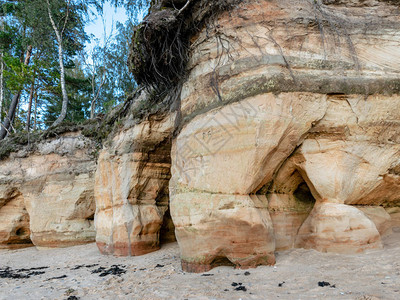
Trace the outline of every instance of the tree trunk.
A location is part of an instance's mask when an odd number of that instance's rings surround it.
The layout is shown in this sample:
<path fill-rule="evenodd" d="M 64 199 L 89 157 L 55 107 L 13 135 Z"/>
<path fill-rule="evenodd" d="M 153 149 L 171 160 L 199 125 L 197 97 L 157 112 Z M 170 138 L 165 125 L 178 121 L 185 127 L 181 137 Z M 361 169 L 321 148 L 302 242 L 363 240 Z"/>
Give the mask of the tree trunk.
<path fill-rule="evenodd" d="M 4 78 L 3 71 L 4 73 L 3 55 L 3 51 L 1 51 L 0 56 L 0 124 L 2 121 L 2 116 L 3 104 L 4 98 L 3 100 L 4 94 L 4 81 L 3 83 Z M 1 30 L 4 30 L 4 25 L 3 16 L 1 16 L 0 19 L 1 26 Z"/>
<path fill-rule="evenodd" d="M 105 68 L 103 69 L 102 78 L 100 84 L 98 88 L 97 93 L 95 91 L 95 78 L 94 74 L 95 74 L 93 71 L 92 82 L 92 88 L 93 98 L 91 102 L 91 110 L 90 119 L 93 119 L 95 116 L 96 103 L 98 98 L 100 97 L 100 93 L 103 85 L 104 85 L 106 77 L 105 76 L 105 72 L 106 74 Z"/>
<path fill-rule="evenodd" d="M 91 107 L 90 119 L 93 119 L 95 115 L 95 100 L 92 100 Z"/>
<path fill-rule="evenodd" d="M 19 100 L 22 91 L 18 91 L 14 96 L 10 104 L 10 107 L 7 115 L 0 129 L 0 140 L 4 139 L 9 131 L 10 127 L 11 124 L 14 119 L 17 106 L 18 106 Z M 29 45 L 26 53 L 25 60 L 24 64 L 27 65 L 29 64 L 32 52 L 32 47 L 33 46 Z"/>
<path fill-rule="evenodd" d="M 62 34 L 58 29 L 55 23 L 51 12 L 49 0 L 47 0 L 48 11 L 48 15 L 52 26 L 54 31 L 55 32 L 58 44 L 58 53 L 60 69 L 60 81 L 62 92 L 63 99 L 61 112 L 59 116 L 52 126 L 56 126 L 62 122 L 65 118 L 67 113 L 68 99 L 68 97 L 66 89 L 65 76 L 65 72 L 63 60 Z"/>
<path fill-rule="evenodd" d="M 17 92 L 13 97 L 13 98 L 10 105 L 9 111 L 4 121 L 0 130 L 0 140 L 4 139 L 7 135 L 9 131 L 11 123 L 12 118 L 13 119 L 17 106 L 20 96 L 20 92 Z"/>
<path fill-rule="evenodd" d="M 4 76 L 3 74 L 4 70 L 3 59 L 3 53 L 1 53 L 0 56 L 0 124 L 2 121 L 2 116 L 3 104 L 4 98 L 3 100 L 4 94 L 4 87 L 3 89 L 4 84 L 3 80 Z"/>
<path fill-rule="evenodd" d="M 34 115 L 34 119 L 33 130 L 36 130 L 37 128 L 37 105 L 38 107 L 37 103 L 38 95 L 36 90 L 35 92 L 35 102 Z"/>
<path fill-rule="evenodd" d="M 28 107 L 27 114 L 26 128 L 24 129 L 28 132 L 29 132 L 30 126 L 31 115 L 32 105 L 34 94 L 34 83 L 32 83 L 30 91 Z"/>
<path fill-rule="evenodd" d="M 20 98 L 17 105 L 16 111 L 11 121 L 11 124 L 10 125 L 14 132 L 15 133 L 16 131 L 14 126 L 15 124 L 15 120 L 20 118 L 21 112 L 21 103 Z"/>
<path fill-rule="evenodd" d="M 91 82 L 93 98 L 91 102 L 91 108 L 90 119 L 92 119 L 94 118 L 95 106 L 96 97 L 95 94 L 95 73 L 93 69 L 92 74 Z"/>

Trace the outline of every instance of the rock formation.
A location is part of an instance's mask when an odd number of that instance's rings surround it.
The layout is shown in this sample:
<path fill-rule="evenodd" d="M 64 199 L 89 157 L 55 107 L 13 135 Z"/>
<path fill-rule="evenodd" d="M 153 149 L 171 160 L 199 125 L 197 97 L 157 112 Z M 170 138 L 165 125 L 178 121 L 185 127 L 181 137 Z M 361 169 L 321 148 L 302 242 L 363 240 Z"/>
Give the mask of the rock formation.
<path fill-rule="evenodd" d="M 384 208 L 393 213 L 400 201 L 400 129 L 399 64 L 400 54 L 398 50 L 400 19 L 399 7 L 388 1 L 298 1 L 245 1 L 234 9 L 221 15 L 198 34 L 192 41 L 189 75 L 183 86 L 181 97 L 182 128 L 172 146 L 172 178 L 170 184 L 171 212 L 182 253 L 182 267 L 188 271 L 202 271 L 227 261 L 239 267 L 274 263 L 273 250 L 297 247 L 313 248 L 318 250 L 351 253 L 382 247 L 380 235 L 390 230 L 390 217 Z"/>
<path fill-rule="evenodd" d="M 275 245 L 271 219 L 268 209 L 268 202 L 266 196 L 256 197 L 255 193 L 271 180 L 277 168 L 294 150 L 306 132 L 311 128 L 312 124 L 324 116 L 324 95 L 298 94 L 270 94 L 248 98 L 241 102 L 228 105 L 209 113 L 198 116 L 182 129 L 174 145 L 172 153 L 173 164 L 171 186 L 171 211 L 180 245 L 192 244 L 202 238 L 210 240 L 210 236 L 217 236 L 217 245 L 211 244 L 207 249 L 212 249 L 209 258 L 204 254 L 205 250 L 200 247 L 182 247 L 183 264 L 186 270 L 201 270 L 220 257 L 228 257 L 231 262 L 238 266 L 245 267 L 263 263 L 273 264 Z M 223 245 L 219 250 L 218 244 Z M 225 232 L 218 227 L 225 228 Z"/>
<path fill-rule="evenodd" d="M 97 168 L 91 153 L 94 143 L 74 132 L 41 142 L 35 152 L 19 151 L 0 163 L 0 246 L 17 247 L 32 242 L 38 246 L 64 246 L 93 240 L 95 222 L 97 245 L 102 253 L 123 256 L 144 254 L 158 249 L 162 241 L 176 238 L 180 246 L 183 271 L 204 272 L 223 263 L 243 268 L 275 264 L 275 251 L 297 247 L 310 248 L 325 252 L 356 253 L 382 247 L 381 236 L 390 234 L 392 226 L 400 226 L 400 37 L 400 6 L 391 0 L 273 0 L 245 1 L 233 0 L 185 2 L 187 1 L 156 1 L 148 17 L 135 33 L 130 61 L 138 81 L 148 85 L 146 91 L 139 89 L 111 134 L 99 154 Z M 151 50 L 162 41 L 162 48 Z"/>
<path fill-rule="evenodd" d="M 95 160 L 92 152 L 96 150 L 94 143 L 89 139 L 84 137 L 78 132 L 64 134 L 58 137 L 45 140 L 36 145 L 35 151 L 30 151 L 23 149 L 13 153 L 0 163 L 0 244 L 5 247 L 19 247 L 33 244 L 40 247 L 62 247 L 94 241 L 95 233 L 93 220 L 95 209 L 93 191 L 95 164 Z"/>
<path fill-rule="evenodd" d="M 32 245 L 30 238 L 29 215 L 25 207 L 24 200 L 20 192 L 17 189 L 5 187 L 3 184 L 2 187 L 0 205 L 0 248 L 15 248 L 26 247 Z"/>
<path fill-rule="evenodd" d="M 160 230 L 164 240 L 174 240 L 173 225 L 169 216 L 168 207 L 168 184 L 170 177 L 170 165 L 171 137 L 175 119 L 174 115 L 154 116 L 138 124 L 127 122 L 104 148 L 101 152 L 99 157 L 95 180 L 96 220 L 96 242 L 101 252 L 105 254 L 112 254 L 120 256 L 141 255 L 159 249 L 160 245 Z"/>

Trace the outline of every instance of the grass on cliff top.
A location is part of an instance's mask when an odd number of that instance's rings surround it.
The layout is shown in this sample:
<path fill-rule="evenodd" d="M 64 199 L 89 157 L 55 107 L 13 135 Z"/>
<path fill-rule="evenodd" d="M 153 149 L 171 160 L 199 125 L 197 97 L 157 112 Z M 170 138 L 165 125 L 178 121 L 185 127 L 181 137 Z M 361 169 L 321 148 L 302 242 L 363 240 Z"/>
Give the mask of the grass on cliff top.
<path fill-rule="evenodd" d="M 13 152 L 17 152 L 21 150 L 25 150 L 29 153 L 35 151 L 38 143 L 50 139 L 56 138 L 66 133 L 80 131 L 82 135 L 90 139 L 95 142 L 97 146 L 97 150 L 101 148 L 104 143 L 111 138 L 127 123 L 131 126 L 138 123 L 153 114 L 158 114 L 162 115 L 170 107 L 168 98 L 158 99 L 154 93 L 147 93 L 143 87 L 138 87 L 125 101 L 106 114 L 99 114 L 96 118 L 77 123 L 66 121 L 54 127 L 50 127 L 46 130 L 29 132 L 24 131 L 10 134 L 6 139 L 0 141 L 0 160 L 6 159 Z"/>
<path fill-rule="evenodd" d="M 29 152 L 35 151 L 38 143 L 45 140 L 57 137 L 65 133 L 81 131 L 83 135 L 88 137 L 96 141 L 101 141 L 102 137 L 105 133 L 103 128 L 101 128 L 101 123 L 99 119 L 95 119 L 93 120 L 89 120 L 82 123 L 64 122 L 55 127 L 51 127 L 47 130 L 43 131 L 36 131 L 28 132 L 24 131 L 10 134 L 6 139 L 0 141 L 0 160 L 6 159 L 13 152 L 17 152 L 21 150 L 25 150 Z"/>
<path fill-rule="evenodd" d="M 0 141 L 0 160 L 3 160 L 9 157 L 10 153 L 25 150 L 29 152 L 32 152 L 36 150 L 37 144 L 45 140 L 56 138 L 61 135 L 70 132 L 76 132 L 80 131 L 82 135 L 92 140 L 97 144 L 97 148 L 101 147 L 103 143 L 118 125 L 117 119 L 118 120 L 126 116 L 128 111 L 135 99 L 135 94 L 126 99 L 126 101 L 115 108 L 106 115 L 100 115 L 93 119 L 86 120 L 82 122 L 76 123 L 68 121 L 65 121 L 54 127 L 50 127 L 46 130 L 29 132 L 24 131 L 10 134 L 6 139 Z"/>

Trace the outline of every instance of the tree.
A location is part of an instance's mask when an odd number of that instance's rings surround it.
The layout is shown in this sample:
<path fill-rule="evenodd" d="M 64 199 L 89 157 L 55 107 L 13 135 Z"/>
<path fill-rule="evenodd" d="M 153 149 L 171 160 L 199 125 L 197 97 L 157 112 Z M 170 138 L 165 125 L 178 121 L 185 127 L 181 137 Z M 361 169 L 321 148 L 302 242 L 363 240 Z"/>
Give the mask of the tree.
<path fill-rule="evenodd" d="M 26 122 L 26 123 L 25 129 L 28 133 L 30 129 L 31 117 L 31 113 L 33 100 L 34 96 L 35 88 L 35 82 L 32 82 L 29 95 L 28 108 Z"/>
<path fill-rule="evenodd" d="M 2 121 L 2 116 L 4 97 L 4 73 L 3 52 L 4 50 L 1 46 L 0 51 L 0 124 Z M 4 18 L 1 14 L 0 19 L 0 29 L 2 33 L 4 30 Z"/>
<path fill-rule="evenodd" d="M 67 6 L 65 20 L 63 26 L 61 30 L 55 24 L 51 7 L 49 0 L 46 0 L 47 4 L 48 14 L 51 24 L 56 36 L 58 44 L 58 56 L 60 68 L 60 77 L 61 87 L 63 99 L 62 103 L 62 107 L 60 115 L 54 123 L 53 125 L 55 126 L 61 123 L 65 118 L 67 113 L 68 97 L 66 90 L 65 83 L 65 72 L 63 58 L 63 36 L 66 25 L 68 21 L 69 9 L 69 1 L 67 1 Z"/>
<path fill-rule="evenodd" d="M 113 25 L 109 36 L 107 32 L 104 18 L 102 17 L 104 33 L 103 40 L 103 46 L 98 38 L 94 40 L 95 44 L 93 48 L 88 52 L 81 52 L 81 59 L 85 66 L 86 71 L 88 78 L 90 82 L 92 95 L 91 96 L 90 115 L 90 119 L 93 119 L 95 116 L 97 105 L 104 88 L 109 74 L 109 63 L 108 54 L 110 51 L 111 43 L 113 32 Z"/>
<path fill-rule="evenodd" d="M 67 91 L 69 100 L 69 107 L 65 119 L 72 122 L 80 122 L 89 118 L 90 112 L 90 105 L 91 89 L 90 80 L 83 70 L 81 62 L 76 58 L 72 63 L 67 65 L 66 68 L 65 78 Z M 46 126 L 51 126 L 57 118 L 62 105 L 61 88 L 58 86 L 49 93 L 42 97 L 45 109 L 43 115 L 43 121 Z"/>
<path fill-rule="evenodd" d="M 9 131 L 11 125 L 14 119 L 17 106 L 18 105 L 21 94 L 21 90 L 18 90 L 12 99 L 8 113 L 0 130 L 0 140 L 5 138 L 5 137 Z M 29 45 L 26 52 L 24 63 L 25 66 L 28 66 L 29 64 L 32 53 L 32 47 L 33 46 Z"/>
<path fill-rule="evenodd" d="M 59 124 L 62 120 L 81 121 L 100 112 L 105 112 L 132 92 L 136 85 L 126 65 L 129 46 L 133 30 L 133 23 L 117 24 L 117 35 L 111 36 L 105 44 L 98 44 L 89 55 L 85 55 L 86 62 L 76 55 L 84 51 L 85 44 L 89 38 L 84 30 L 92 12 L 100 14 L 105 0 L 2 0 L 0 4 L 0 71 L 0 120 L 2 103 L 9 110 L 3 109 L 7 114 L 0 129 L 0 139 L 4 138 L 10 129 L 24 130 L 29 131 L 41 126 L 41 128 Z M 147 8 L 149 0 L 109 0 L 113 5 L 127 7 L 131 16 L 140 14 Z"/>
<path fill-rule="evenodd" d="M 99 2 L 94 0 L 90 1 L 74 1 L 70 0 L 58 1 L 60 0 L 54 1 L 51 5 L 50 0 L 46 0 L 49 20 L 56 36 L 58 47 L 58 59 L 60 67 L 60 82 L 62 93 L 62 99 L 63 97 L 61 112 L 59 116 L 52 126 L 55 126 L 61 123 L 65 118 L 67 114 L 68 98 L 65 79 L 65 72 L 63 56 L 64 56 L 63 43 L 63 36 L 68 24 L 72 24 L 76 29 L 81 29 L 81 32 L 84 32 L 83 29 L 85 22 L 84 18 L 88 16 L 89 12 L 89 5 L 92 5 L 99 9 L 101 8 Z M 58 19 L 63 22 L 58 22 L 59 26 L 56 25 L 55 19 L 54 8 L 59 15 Z M 83 35 L 84 38 L 80 42 L 86 41 L 87 37 Z"/>
<path fill-rule="evenodd" d="M 1 6 L 0 15 L 2 19 L 0 38 L 0 47 L 2 55 L 1 66 L 2 71 L 1 74 L 4 81 L 4 77 L 8 81 L 7 88 L 14 93 L 9 107 L 8 112 L 0 129 L 0 139 L 3 139 L 8 133 L 14 119 L 24 85 L 29 77 L 30 70 L 28 66 L 32 55 L 32 45 L 27 37 L 27 27 L 23 24 L 14 24 L 14 19 L 8 16 L 17 16 L 23 6 L 13 3 L 15 1 L 7 1 Z M 3 99 L 5 86 L 2 81 L 1 98 L 3 104 Z"/>
<path fill-rule="evenodd" d="M 59 115 L 54 125 L 58 124 L 67 116 L 68 97 L 66 77 L 66 65 L 70 64 L 74 56 L 84 48 L 84 44 L 88 39 L 84 29 L 89 13 L 89 6 L 95 7 L 98 12 L 101 8 L 101 0 L 46 0 L 44 5 L 42 0 L 9 0 L 1 2 L 2 11 L 1 16 L 6 16 L 11 25 L 6 29 L 8 36 L 4 35 L 5 39 L 1 39 L 2 33 L 0 35 L 0 44 L 7 44 L 10 61 L 15 61 L 18 57 L 23 59 L 23 51 L 28 45 L 32 47 L 30 54 L 32 58 L 30 68 L 34 71 L 25 79 L 15 76 L 22 80 L 15 94 L 16 106 L 13 100 L 8 113 L 15 114 L 13 107 L 17 107 L 21 93 L 29 93 L 28 107 L 25 128 L 29 130 L 30 117 L 34 98 L 38 94 L 34 85 L 39 84 L 40 88 L 46 91 L 43 95 L 48 99 L 61 96 L 63 100 Z M 10 123 L 15 118 L 10 116 L 3 126 L 3 131 L 7 131 Z M 12 76 L 6 80 L 8 88 L 14 85 Z M 0 138 L 4 138 L 5 134 L 1 133 Z M 59 85 L 61 93 L 57 93 Z M 54 65 L 58 61 L 58 68 Z M 28 87 L 25 92 L 25 85 Z"/>
<path fill-rule="evenodd" d="M 115 105 L 123 101 L 126 97 L 132 93 L 136 86 L 133 76 L 129 71 L 127 64 L 130 40 L 134 30 L 134 26 L 132 22 L 128 20 L 125 25 L 119 22 L 116 25 L 116 35 L 112 34 L 113 30 L 109 35 L 104 34 L 104 42 L 97 41 L 93 48 L 87 53 L 81 53 L 81 58 L 85 66 L 85 70 L 90 82 L 92 88 L 91 103 L 91 118 L 93 118 L 97 112 L 106 112 Z"/>

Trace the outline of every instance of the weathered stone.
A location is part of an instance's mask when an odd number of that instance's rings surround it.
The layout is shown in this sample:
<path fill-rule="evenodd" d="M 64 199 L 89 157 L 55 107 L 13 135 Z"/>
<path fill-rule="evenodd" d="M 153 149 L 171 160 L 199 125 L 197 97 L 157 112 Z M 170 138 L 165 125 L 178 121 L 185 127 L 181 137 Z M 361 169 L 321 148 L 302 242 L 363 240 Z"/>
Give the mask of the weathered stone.
<path fill-rule="evenodd" d="M 324 117 L 310 132 L 302 144 L 280 170 L 274 181 L 274 190 L 292 193 L 299 181 L 306 182 L 317 203 L 334 203 L 358 205 L 363 205 L 362 210 L 373 220 L 381 234 L 390 233 L 390 216 L 381 208 L 375 206 L 380 205 L 395 205 L 399 202 L 400 182 L 400 177 L 396 174 L 395 169 L 399 162 L 400 145 L 397 141 L 398 124 L 393 122 L 387 123 L 387 118 L 400 118 L 400 103 L 395 96 L 372 96 L 368 97 L 340 95 L 328 96 L 328 107 Z M 329 239 L 323 242 L 325 251 L 334 251 L 337 247 L 332 239 L 332 247 L 328 247 Z M 371 245 L 359 245 L 359 251 L 369 248 L 373 245 L 380 246 L 376 243 Z M 313 243 L 306 243 L 303 237 L 303 243 L 298 244 L 321 248 Z M 370 241 L 364 238 L 360 243 Z"/>
<path fill-rule="evenodd" d="M 272 218 L 276 242 L 276 250 L 283 250 L 293 248 L 295 244 L 295 239 L 299 229 L 313 208 L 315 200 L 303 178 L 297 170 L 292 166 L 290 159 L 280 170 L 275 177 L 272 185 L 269 190 L 268 197 L 269 203 L 268 207 Z"/>
<path fill-rule="evenodd" d="M 31 185 L 27 185 L 22 188 L 27 209 L 30 216 L 31 241 L 37 246 L 44 247 L 65 247 L 94 241 L 95 234 L 94 225 L 94 217 L 95 207 L 93 191 L 94 187 L 94 161 L 91 161 L 88 166 L 90 168 L 86 173 L 80 174 L 76 173 L 68 174 L 73 171 L 73 166 L 69 164 L 68 169 L 57 169 L 64 172 L 60 174 L 48 174 L 44 177 L 31 181 Z M 60 163 L 60 157 L 55 157 Z"/>
<path fill-rule="evenodd" d="M 183 266 L 188 270 L 201 270 L 213 267 L 215 259 L 227 258 L 231 263 L 241 267 L 272 263 L 275 247 L 273 231 L 264 228 L 272 228 L 270 216 L 260 219 L 245 206 L 235 204 L 234 214 L 230 212 L 229 217 L 224 216 L 225 210 L 219 211 L 224 205 L 214 204 L 213 221 L 207 221 L 207 211 L 203 212 L 199 210 L 188 214 L 204 215 L 204 225 L 195 227 L 195 234 L 186 234 L 192 227 L 191 218 L 182 218 L 187 213 L 177 208 L 181 200 L 206 209 L 210 204 L 210 193 L 221 193 L 235 203 L 234 199 L 240 195 L 245 199 L 271 181 L 282 161 L 287 158 L 302 140 L 305 134 L 325 113 L 325 96 L 297 93 L 275 95 L 271 94 L 260 95 L 207 113 L 196 118 L 183 128 L 173 145 L 172 156 L 173 163 L 171 184 L 171 208 L 178 241 L 182 247 Z M 257 237 L 253 237 L 254 241 L 249 238 L 251 232 L 261 231 L 265 231 Z M 243 263 L 234 256 L 238 253 L 247 258 Z M 240 226 L 235 224 L 242 224 L 245 214 L 249 214 L 246 225 Z M 226 241 L 220 236 L 221 231 L 230 238 Z M 191 268 L 189 264 L 194 262 L 197 266 Z M 253 247 L 253 241 L 257 246 L 257 252 Z M 223 201 L 217 196 L 214 201 Z M 256 231 L 245 228 L 260 228 Z M 199 240 L 203 247 L 196 246 Z M 246 243 L 243 242 L 243 237 L 247 237 Z M 266 210 L 267 204 L 266 198 L 264 204 Z M 216 240 L 213 236 L 219 236 Z"/>
<path fill-rule="evenodd" d="M 16 248 L 32 246 L 32 243 L 30 237 L 29 216 L 26 210 L 23 197 L 19 191 L 15 189 L 2 189 L 1 193 L 0 204 L 0 248 Z"/>
<path fill-rule="evenodd" d="M 95 236 L 93 220 L 95 208 L 93 192 L 95 161 L 92 155 L 94 144 L 91 140 L 82 136 L 78 132 L 64 134 L 56 138 L 45 140 L 39 143 L 34 152 L 24 151 L 13 153 L 0 164 L 0 188 L 4 191 L 1 202 L 6 204 L 0 208 L 0 216 L 1 224 L 8 223 L 6 231 L 14 237 L 15 243 L 25 243 L 32 240 L 33 244 L 40 247 L 61 247 L 85 243 L 93 241 Z M 20 241 L 16 241 L 17 237 Z"/>
<path fill-rule="evenodd" d="M 174 195 L 171 202 L 171 209 L 176 231 L 176 236 L 181 248 L 182 264 L 183 271 L 194 272 L 205 272 L 218 265 L 228 263 L 240 268 L 247 268 L 259 265 L 269 265 L 275 263 L 274 249 L 275 250 L 274 236 L 271 219 L 267 207 L 267 200 L 265 196 L 253 195 L 249 196 L 187 192 Z"/>
<path fill-rule="evenodd" d="M 376 226 L 381 236 L 387 235 L 392 233 L 392 221 L 391 217 L 388 213 L 383 207 L 379 206 L 355 206 L 364 213 L 367 217 L 371 219 Z"/>
<path fill-rule="evenodd" d="M 168 209 L 168 182 L 170 178 L 170 161 L 171 135 L 174 125 L 175 115 L 170 115 L 163 119 L 151 119 L 124 129 L 117 133 L 109 145 L 102 150 L 99 157 L 95 185 L 96 211 L 96 242 L 101 252 L 105 254 L 112 254 L 120 256 L 141 255 L 159 249 L 160 245 L 160 229 L 164 228 L 163 232 L 168 234 L 167 241 L 173 239 L 171 223 L 166 213 Z"/>
<path fill-rule="evenodd" d="M 399 133 L 400 105 L 400 76 L 398 63 L 400 55 L 397 45 L 400 40 L 400 15 L 398 8 L 385 1 L 374 1 L 373 5 L 356 0 L 350 5 L 344 1 L 247 1 L 223 15 L 193 38 L 189 74 L 181 93 L 182 128 L 172 146 L 172 178 L 170 182 L 171 211 L 181 249 L 184 269 L 195 271 L 206 270 L 213 266 L 213 259 L 231 258 L 224 254 L 234 252 L 235 247 L 227 242 L 241 237 L 248 229 L 233 229 L 248 209 L 236 204 L 235 215 L 229 215 L 229 223 L 219 209 L 222 196 L 230 201 L 256 193 L 267 195 L 271 221 L 275 232 L 264 236 L 263 246 L 268 254 L 273 244 L 279 249 L 298 247 L 314 248 L 321 251 L 356 252 L 381 247 L 380 234 L 388 230 L 388 215 L 376 206 L 398 206 L 400 198 L 400 137 Z M 374 206 L 364 209 L 365 214 L 351 205 Z M 251 222 L 271 224 L 256 218 Z M 250 249 L 243 245 L 244 251 L 251 257 Z M 222 238 L 229 229 L 230 239 Z M 258 263 L 254 255 L 254 266 Z"/>
<path fill-rule="evenodd" d="M 382 248 L 380 235 L 374 223 L 362 212 L 356 208 L 348 205 L 333 203 L 318 203 L 308 217 L 299 230 L 295 243 L 297 247 L 309 249 L 312 248 L 322 252 L 353 253 L 358 253 L 370 249 Z"/>
<path fill-rule="evenodd" d="M 392 227 L 400 227 L 400 207 L 398 206 L 396 207 L 392 207 L 386 208 L 386 210 L 389 214 L 391 219 L 391 223 Z"/>
<path fill-rule="evenodd" d="M 268 194 L 269 205 L 268 208 L 270 212 L 274 231 L 276 248 L 277 251 L 289 249 L 294 247 L 297 234 L 300 227 L 308 216 L 313 207 L 315 200 L 313 199 L 298 199 L 292 194 Z"/>
<path fill-rule="evenodd" d="M 326 109 L 325 95 L 303 93 L 283 94 L 278 95 L 270 94 L 263 94 L 211 111 L 196 118 L 183 128 L 176 140 L 172 154 L 173 164 L 174 185 L 182 185 L 189 189 L 193 189 L 221 193 L 246 195 L 256 191 L 271 180 L 274 173 L 280 165 L 302 141 L 306 132 L 318 121 L 323 117 Z"/>
<path fill-rule="evenodd" d="M 400 177 L 392 170 L 399 164 L 400 144 L 400 124 L 388 120 L 400 119 L 400 102 L 397 96 L 372 96 L 368 97 L 358 96 L 336 96 L 328 98 L 328 108 L 325 116 L 313 129 L 298 151 L 300 157 L 296 158 L 299 169 L 304 173 L 316 199 L 332 199 L 341 203 L 357 205 L 391 205 L 399 201 L 400 185 Z"/>
<path fill-rule="evenodd" d="M 399 77 L 398 49 L 400 21 L 398 8 L 378 0 L 371 6 L 365 5 L 365 1 L 353 1 L 362 3 L 361 7 L 347 7 L 345 0 L 339 5 L 325 5 L 318 2 L 306 0 L 293 1 L 289 0 L 260 1 L 245 1 L 241 6 L 220 16 L 217 21 L 201 32 L 193 41 L 189 76 L 182 89 L 182 112 L 184 120 L 188 121 L 198 114 L 233 101 L 239 101 L 253 96 L 270 92 L 278 93 L 287 92 L 309 92 L 327 94 L 333 93 L 366 95 L 371 94 L 399 94 Z"/>
<path fill-rule="evenodd" d="M 159 249 L 161 240 L 173 240 L 175 230 L 182 254 L 182 266 L 185 271 L 202 272 L 224 263 L 244 268 L 275 263 L 274 251 L 296 247 L 312 248 L 325 252 L 356 253 L 382 247 L 380 236 L 389 233 L 392 226 L 400 226 L 400 62 L 400 12 L 394 1 L 332 0 L 320 1 L 263 0 L 245 1 L 215 18 L 191 39 L 188 72 L 174 113 L 153 115 L 141 122 L 132 115 L 125 118 L 123 126 L 100 152 L 94 184 L 93 143 L 75 132 L 39 143 L 36 152 L 22 150 L 3 161 L 0 167 L 0 246 L 15 247 L 32 243 L 49 248 L 93 241 L 95 221 L 97 245 L 102 253 L 118 255 L 140 255 Z M 142 98 L 135 102 L 139 115 L 149 102 Z"/>

